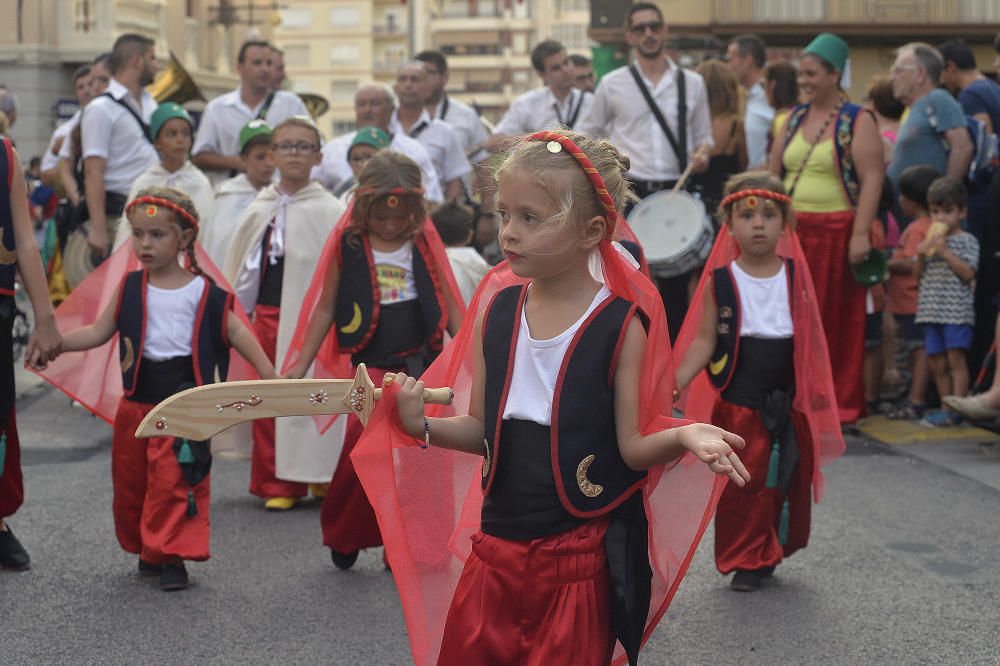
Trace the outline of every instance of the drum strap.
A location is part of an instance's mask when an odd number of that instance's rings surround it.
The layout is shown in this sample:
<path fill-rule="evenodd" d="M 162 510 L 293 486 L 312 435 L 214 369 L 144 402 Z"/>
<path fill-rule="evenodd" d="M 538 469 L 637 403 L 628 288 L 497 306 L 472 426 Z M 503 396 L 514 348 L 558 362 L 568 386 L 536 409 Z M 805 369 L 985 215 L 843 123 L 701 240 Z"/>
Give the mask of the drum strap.
<path fill-rule="evenodd" d="M 153 139 L 150 134 L 150 128 L 142 119 L 138 113 L 130 106 L 125 102 L 124 98 L 120 99 L 116 99 L 109 93 L 105 92 L 104 95 L 124 108 L 139 124 L 142 130 L 142 134 L 150 144 L 154 143 Z"/>
<path fill-rule="evenodd" d="M 268 95 L 265 100 L 255 117 L 256 120 L 266 120 L 266 117 L 273 102 L 275 96 L 275 92 L 271 91 Z"/>
<path fill-rule="evenodd" d="M 675 65 L 677 69 L 678 125 L 679 141 L 675 136 L 666 121 L 661 110 L 643 81 L 637 67 L 633 63 L 629 69 L 639 89 L 676 155 L 678 160 L 679 171 L 683 172 L 687 167 L 687 110 L 685 77 L 683 70 L 679 65 Z"/>
<path fill-rule="evenodd" d="M 586 91 L 581 91 L 581 93 L 577 100 L 575 110 L 570 102 L 570 113 L 568 118 L 564 120 L 557 104 L 553 104 L 552 107 L 556 114 L 559 124 L 569 129 L 573 129 L 581 110 L 584 97 L 587 93 Z"/>

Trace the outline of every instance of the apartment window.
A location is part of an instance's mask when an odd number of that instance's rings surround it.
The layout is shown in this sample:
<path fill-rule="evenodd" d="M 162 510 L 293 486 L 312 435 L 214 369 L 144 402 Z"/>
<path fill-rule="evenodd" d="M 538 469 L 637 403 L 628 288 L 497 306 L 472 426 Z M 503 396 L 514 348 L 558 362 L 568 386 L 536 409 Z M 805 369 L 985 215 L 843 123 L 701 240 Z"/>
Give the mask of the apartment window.
<path fill-rule="evenodd" d="M 356 64 L 360 61 L 361 56 L 359 47 L 355 44 L 343 44 L 330 47 L 330 63 L 343 65 Z"/>
<path fill-rule="evenodd" d="M 354 131 L 356 128 L 356 124 L 354 120 L 345 120 L 334 120 L 332 124 L 332 134 L 335 138 Z"/>
<path fill-rule="evenodd" d="M 281 16 L 282 22 L 281 27 L 286 30 L 301 30 L 308 29 L 311 23 L 312 16 L 310 8 L 288 8 L 281 11 Z"/>
<path fill-rule="evenodd" d="M 358 87 L 357 81 L 351 80 L 333 80 L 330 85 L 330 89 L 331 103 L 336 104 L 352 104 Z"/>
<path fill-rule="evenodd" d="M 338 7 L 330 9 L 329 14 L 329 21 L 332 28 L 353 28 L 361 26 L 361 9 L 357 6 L 346 6 L 344 7 Z"/>
<path fill-rule="evenodd" d="M 285 64 L 292 67 L 306 67 L 310 65 L 310 48 L 308 44 L 286 44 L 281 47 L 283 48 Z"/>
<path fill-rule="evenodd" d="M 590 48 L 590 41 L 587 35 L 587 26 L 584 24 L 563 24 L 555 24 L 552 29 L 552 38 L 561 43 L 569 50 Z"/>

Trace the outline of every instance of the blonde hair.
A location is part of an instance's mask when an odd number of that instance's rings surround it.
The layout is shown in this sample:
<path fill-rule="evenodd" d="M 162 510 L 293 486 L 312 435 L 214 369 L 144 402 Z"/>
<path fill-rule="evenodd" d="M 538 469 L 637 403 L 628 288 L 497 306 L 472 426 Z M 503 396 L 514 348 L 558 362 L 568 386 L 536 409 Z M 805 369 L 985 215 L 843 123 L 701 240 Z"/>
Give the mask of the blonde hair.
<path fill-rule="evenodd" d="M 272 140 L 276 140 L 279 131 L 286 128 L 293 127 L 297 127 L 309 130 L 315 134 L 316 144 L 321 149 L 323 145 L 323 140 L 320 130 L 312 120 L 304 116 L 292 116 L 280 122 L 274 128 L 272 134 Z"/>
<path fill-rule="evenodd" d="M 749 189 L 765 190 L 784 195 L 788 194 L 781 180 L 775 175 L 768 171 L 758 170 L 735 175 L 728 179 L 725 185 L 723 194 L 724 198 L 731 194 Z M 780 207 L 785 223 L 794 228 L 795 218 L 791 205 L 779 202 L 773 202 Z M 721 204 L 716 214 L 721 224 L 729 224 L 735 202 L 723 207 Z"/>
<path fill-rule="evenodd" d="M 694 70 L 702 76 L 705 83 L 709 103 L 711 118 L 728 115 L 742 118 L 743 112 L 745 95 L 736 76 L 725 64 L 718 60 L 711 60 L 700 63 Z"/>
<path fill-rule="evenodd" d="M 369 218 L 372 206 L 393 196 L 397 197 L 402 211 L 412 225 L 407 231 L 409 238 L 417 235 L 427 214 L 423 196 L 419 191 L 422 187 L 422 173 L 420 167 L 408 156 L 384 148 L 375 153 L 366 163 L 358 177 L 358 187 L 356 191 L 350 220 L 347 228 L 349 234 L 358 235 L 367 232 Z M 392 192 L 397 189 L 406 190 L 402 193 Z"/>
<path fill-rule="evenodd" d="M 155 186 L 145 188 L 139 191 L 135 198 L 148 197 L 156 197 L 168 200 L 183 209 L 200 223 L 200 216 L 191 198 L 182 192 L 172 188 Z M 198 229 L 193 228 L 190 222 L 174 212 L 167 209 L 170 213 L 170 219 L 180 232 L 191 230 L 195 233 L 185 250 L 185 254 L 188 261 L 188 269 L 196 275 L 201 276 L 214 284 L 214 280 L 203 272 L 197 261 L 195 251 L 195 241 Z"/>
<path fill-rule="evenodd" d="M 524 138 L 512 147 L 495 169 L 494 177 L 497 184 L 505 176 L 511 174 L 529 174 L 543 189 L 560 210 L 550 221 L 562 225 L 577 221 L 583 222 L 597 216 L 607 218 L 607 212 L 598 197 L 595 188 L 577 160 L 565 148 L 553 153 L 548 148 L 549 142 Z M 558 133 L 572 140 L 588 158 L 603 180 L 619 218 L 632 193 L 625 175 L 630 167 L 629 158 L 618 150 L 611 142 L 568 130 L 559 130 Z"/>

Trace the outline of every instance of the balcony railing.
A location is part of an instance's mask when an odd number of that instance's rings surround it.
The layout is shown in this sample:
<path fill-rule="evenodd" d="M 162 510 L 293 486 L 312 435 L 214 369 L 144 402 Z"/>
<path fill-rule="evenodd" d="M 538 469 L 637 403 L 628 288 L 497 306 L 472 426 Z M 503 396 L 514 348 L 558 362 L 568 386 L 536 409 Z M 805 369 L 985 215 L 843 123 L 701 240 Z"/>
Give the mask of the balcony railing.
<path fill-rule="evenodd" d="M 165 33 L 164 0 L 132 0 L 120 3 L 106 2 L 85 2 L 81 0 L 58 0 L 56 16 L 58 31 L 58 47 L 64 58 L 82 60 L 87 59 L 107 49 L 121 33 L 140 33 L 160 42 L 158 49 L 166 48 Z"/>
<path fill-rule="evenodd" d="M 843 24 L 902 23 L 910 24 L 985 23 L 1000 23 L 1000 3 L 996 0 L 740 0 L 714 0 L 714 19 L 720 23 L 737 23 L 788 24 L 821 22 Z"/>

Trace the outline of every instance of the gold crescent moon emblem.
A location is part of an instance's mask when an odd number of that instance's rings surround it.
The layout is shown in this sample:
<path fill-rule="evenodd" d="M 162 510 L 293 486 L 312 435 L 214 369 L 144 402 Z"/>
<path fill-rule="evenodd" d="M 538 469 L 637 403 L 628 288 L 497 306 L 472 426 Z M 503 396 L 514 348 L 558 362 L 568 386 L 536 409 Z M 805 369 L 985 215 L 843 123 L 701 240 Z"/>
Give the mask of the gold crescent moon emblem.
<path fill-rule="evenodd" d="M 123 343 L 125 347 L 125 355 L 121 362 L 121 369 L 123 373 L 128 371 L 134 363 L 134 351 L 133 344 L 130 338 L 124 336 Z"/>
<path fill-rule="evenodd" d="M 362 313 L 359 305 L 356 301 L 353 305 L 353 315 L 351 321 L 347 324 L 341 327 L 341 332 L 348 334 L 352 334 L 358 331 L 362 322 Z"/>
<path fill-rule="evenodd" d="M 728 361 L 728 353 L 726 353 L 717 361 L 709 364 L 709 370 L 712 375 L 715 376 L 719 375 L 724 369 Z"/>
<path fill-rule="evenodd" d="M 486 439 L 484 439 L 484 460 L 482 466 L 482 475 L 485 479 L 488 475 L 491 461 L 490 458 L 489 445 Z"/>
<path fill-rule="evenodd" d="M 0 265 L 14 265 L 17 261 L 17 255 L 16 250 L 12 251 L 7 249 L 6 245 L 3 242 L 3 235 L 0 233 Z"/>
<path fill-rule="evenodd" d="M 586 457 L 579 463 L 576 473 L 576 481 L 581 492 L 587 497 L 594 498 L 600 495 L 605 490 L 602 485 L 592 483 L 587 477 L 589 469 L 595 459 L 595 455 L 591 454 Z"/>

